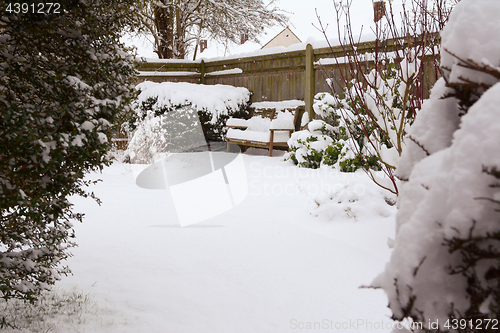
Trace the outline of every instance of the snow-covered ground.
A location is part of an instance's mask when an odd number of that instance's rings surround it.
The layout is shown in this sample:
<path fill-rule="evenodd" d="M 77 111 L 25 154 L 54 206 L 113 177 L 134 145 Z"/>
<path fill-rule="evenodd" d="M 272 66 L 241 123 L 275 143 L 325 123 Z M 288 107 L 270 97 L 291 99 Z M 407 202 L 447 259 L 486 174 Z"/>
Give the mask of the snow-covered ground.
<path fill-rule="evenodd" d="M 363 172 L 344 174 L 331 169 L 300 169 L 279 157 L 258 156 L 261 151 L 252 149 L 243 156 L 248 184 L 248 194 L 245 200 L 229 211 L 197 224 L 181 228 L 175 215 L 175 209 L 168 190 L 148 190 L 136 186 L 131 164 L 114 163 L 100 174 L 91 174 L 87 178 L 104 180 L 92 189 L 102 201 L 101 207 L 90 199 L 72 198 L 77 210 L 87 214 L 84 223 L 75 226 L 79 247 L 73 250 L 74 256 L 67 261 L 74 274 L 64 278 L 57 287 L 89 294 L 97 303 L 98 311 L 70 330 L 63 322 L 50 332 L 204 332 L 285 332 L 304 331 L 367 332 L 390 332 L 392 324 L 383 291 L 359 288 L 368 285 L 382 270 L 389 257 L 388 238 L 394 236 L 395 207 L 385 204 L 383 215 L 371 206 L 364 206 L 363 196 L 383 196 Z M 313 199 L 335 192 L 351 192 L 351 202 L 343 202 L 345 214 L 341 211 L 335 216 L 324 215 Z M 350 204 L 362 214 L 354 219 L 347 208 Z"/>

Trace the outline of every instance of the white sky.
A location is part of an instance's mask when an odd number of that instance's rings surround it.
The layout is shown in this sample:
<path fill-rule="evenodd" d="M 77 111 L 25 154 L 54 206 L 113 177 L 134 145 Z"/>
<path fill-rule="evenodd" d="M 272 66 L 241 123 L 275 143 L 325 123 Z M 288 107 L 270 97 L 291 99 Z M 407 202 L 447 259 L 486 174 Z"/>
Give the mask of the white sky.
<path fill-rule="evenodd" d="M 329 25 L 327 31 L 330 38 L 337 36 L 336 23 L 336 14 L 332 0 L 278 0 L 279 7 L 289 12 L 293 13 L 290 18 L 292 24 L 291 29 L 304 43 L 311 37 L 317 40 L 325 38 L 321 32 L 316 29 L 313 25 L 319 27 L 318 19 L 316 15 L 316 11 L 324 25 Z M 357 22 L 358 26 L 362 24 L 369 25 L 373 22 L 373 11 L 372 0 L 353 0 L 351 11 L 352 18 Z M 353 33 L 358 34 L 359 29 L 355 29 Z M 275 37 L 270 35 L 269 39 Z"/>

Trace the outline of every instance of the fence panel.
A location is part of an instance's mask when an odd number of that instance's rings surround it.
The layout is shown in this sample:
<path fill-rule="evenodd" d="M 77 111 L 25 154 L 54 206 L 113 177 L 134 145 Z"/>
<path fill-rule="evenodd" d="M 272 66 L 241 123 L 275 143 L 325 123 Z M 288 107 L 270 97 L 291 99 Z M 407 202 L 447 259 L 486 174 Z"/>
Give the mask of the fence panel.
<path fill-rule="evenodd" d="M 158 82 L 186 82 L 207 84 L 212 85 L 221 84 L 247 88 L 253 93 L 251 102 L 268 101 L 278 101 L 296 99 L 306 101 L 306 110 L 312 115 L 312 96 L 319 92 L 327 92 L 332 91 L 326 79 L 330 79 L 334 92 L 338 94 L 345 85 L 340 72 L 348 73 L 347 64 L 337 64 L 332 60 L 329 65 L 319 65 L 318 60 L 337 57 L 342 59 L 346 53 L 342 47 L 312 49 L 308 43 L 307 48 L 303 50 L 265 55 L 223 60 L 190 62 L 186 61 L 170 61 L 154 63 L 148 62 L 141 65 L 138 83 L 147 80 Z M 440 74 L 436 72 L 432 57 L 426 60 L 425 72 L 422 79 L 428 92 Z M 359 43 L 356 48 L 358 53 L 372 52 L 380 46 L 374 42 Z M 389 40 L 379 47 L 392 52 L 401 42 Z M 306 49 L 310 49 L 312 53 L 308 57 Z M 371 66 L 368 62 L 366 68 Z"/>

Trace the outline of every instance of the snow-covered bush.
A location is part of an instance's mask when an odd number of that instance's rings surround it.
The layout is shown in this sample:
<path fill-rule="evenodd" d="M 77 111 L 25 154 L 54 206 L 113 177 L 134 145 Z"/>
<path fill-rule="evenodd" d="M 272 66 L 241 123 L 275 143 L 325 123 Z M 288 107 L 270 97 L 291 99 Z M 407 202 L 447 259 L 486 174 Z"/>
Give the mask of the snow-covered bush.
<path fill-rule="evenodd" d="M 442 59 L 443 77 L 435 84 L 429 100 L 425 102 L 409 133 L 408 147 L 403 152 L 396 174 L 404 180 L 400 192 L 395 247 L 384 273 L 375 280 L 373 285 L 384 289 L 389 298 L 389 305 L 396 320 L 410 318 L 423 323 L 427 332 L 457 331 L 462 332 L 492 332 L 497 330 L 500 313 L 500 23 L 500 2 L 485 0 L 462 0 L 456 7 L 442 33 Z"/>
<path fill-rule="evenodd" d="M 175 111 L 156 115 L 153 111 L 147 111 L 144 118 L 138 122 L 132 138 L 129 143 L 128 148 L 125 154 L 130 160 L 130 162 L 137 164 L 148 164 L 153 162 L 164 153 L 174 153 L 200 150 L 206 150 L 208 146 L 202 128 L 197 110 L 189 106 L 186 106 Z"/>
<path fill-rule="evenodd" d="M 395 196 L 379 187 L 366 177 L 363 171 L 359 170 L 353 173 L 345 174 L 337 179 L 334 186 L 326 186 L 320 191 L 311 195 L 316 207 L 312 209 L 311 214 L 319 219 L 338 222 L 344 221 L 353 222 L 373 222 L 374 218 L 382 217 L 386 218 L 393 217 L 395 213 L 395 207 L 390 207 L 395 205 Z M 383 177 L 380 171 L 376 175 Z"/>
<path fill-rule="evenodd" d="M 135 128 L 135 123 L 144 119 L 150 110 L 157 116 L 171 112 L 186 112 L 190 113 L 197 112 L 204 132 L 207 139 L 212 140 L 223 140 L 225 135 L 226 128 L 225 124 L 229 117 L 242 118 L 248 119 L 251 93 L 246 88 L 223 85 L 202 85 L 182 82 L 178 83 L 170 82 L 157 83 L 147 81 L 137 85 L 136 89 L 140 92 L 135 107 L 136 117 L 130 124 L 131 129 Z"/>
<path fill-rule="evenodd" d="M 83 219 L 83 215 L 73 211 L 69 197 L 73 195 L 92 196 L 84 191 L 86 173 L 100 169 L 110 162 L 104 157 L 109 145 L 107 135 L 117 113 L 129 107 L 136 75 L 136 62 L 119 41 L 121 33 L 134 19 L 133 1 L 88 0 L 84 1 L 61 1 L 59 13 L 19 13 L 12 1 L 0 1 L 0 113 L 0 297 L 6 299 L 17 298 L 33 301 L 60 278 L 60 274 L 67 274 L 69 269 L 60 265 L 69 255 L 69 248 L 75 245 L 72 223 Z"/>
<path fill-rule="evenodd" d="M 342 55 L 332 47 L 334 63 L 338 65 L 335 71 L 336 78 L 330 81 L 331 92 L 338 98 L 335 104 L 345 122 L 356 126 L 365 137 L 363 151 L 354 145 L 350 147 L 361 162 L 367 162 L 375 158 L 381 169 L 391 181 L 391 184 L 377 184 L 393 193 L 398 194 L 398 182 L 394 174 L 400 156 L 405 146 L 405 136 L 430 88 L 429 82 L 433 82 L 437 79 L 439 54 L 438 50 L 439 40 L 437 33 L 447 20 L 450 6 L 454 4 L 448 1 L 434 0 L 425 1 L 411 0 L 404 4 L 400 13 L 393 12 L 393 3 L 389 2 L 384 17 L 370 27 L 374 34 L 374 41 L 371 45 L 357 44 L 358 31 L 352 31 L 350 11 L 352 0 L 338 0 L 334 4 L 337 15 L 337 29 Z M 319 64 L 332 63 L 331 59 L 320 59 Z M 326 38 L 326 27 L 319 21 L 320 26 Z M 348 131 L 349 136 L 355 141 L 355 132 Z M 365 167 L 370 177 L 375 181 L 376 177 Z M 434 69 L 432 74 L 429 69 Z"/>
<path fill-rule="evenodd" d="M 353 172 L 360 168 L 368 167 L 378 169 L 378 165 L 376 159 L 371 156 L 365 156 L 363 161 L 352 147 L 358 150 L 364 151 L 366 145 L 363 134 L 355 124 L 348 121 L 339 115 L 335 99 L 330 93 L 320 93 L 315 96 L 313 108 L 315 112 L 327 121 L 313 120 L 308 125 L 308 130 L 293 133 L 291 138 L 288 143 L 290 148 L 290 153 L 286 155 L 286 158 L 291 160 L 297 165 L 301 167 L 314 168 L 318 168 L 322 165 L 327 165 L 332 166 L 343 172 Z"/>
<path fill-rule="evenodd" d="M 324 151 L 334 141 L 327 135 L 323 135 L 320 130 L 316 132 L 307 130 L 296 132 L 294 132 L 288 142 L 290 152 L 285 155 L 285 159 L 290 160 L 300 167 L 311 168 L 315 169 L 319 168 L 323 160 Z M 310 125 L 315 122 L 321 122 L 317 120 L 308 124 Z"/>
<path fill-rule="evenodd" d="M 158 153 L 186 151 L 213 141 L 223 140 L 226 133 L 226 121 L 231 117 L 249 119 L 250 92 L 245 88 L 222 85 L 202 85 L 186 83 L 174 83 L 170 82 L 158 83 L 145 81 L 137 86 L 140 93 L 134 107 L 135 114 L 126 126 L 125 130 L 133 134 L 127 153 L 133 163 L 152 163 L 153 156 Z"/>
<path fill-rule="evenodd" d="M 340 127 L 345 129 L 346 142 L 357 164 L 369 172 L 370 169 L 383 170 L 394 182 L 385 189 L 397 194 L 397 186 L 393 174 L 405 145 L 405 138 L 408 129 L 413 122 L 414 117 L 420 106 L 420 97 L 415 96 L 416 76 L 414 69 L 420 66 L 418 57 L 412 56 L 408 61 L 408 58 L 397 60 L 386 53 L 384 61 L 388 64 L 373 69 L 360 80 L 354 79 L 347 82 L 347 87 L 338 95 L 323 93 L 315 97 L 320 100 L 314 106 L 316 113 L 325 119 L 340 123 Z"/>

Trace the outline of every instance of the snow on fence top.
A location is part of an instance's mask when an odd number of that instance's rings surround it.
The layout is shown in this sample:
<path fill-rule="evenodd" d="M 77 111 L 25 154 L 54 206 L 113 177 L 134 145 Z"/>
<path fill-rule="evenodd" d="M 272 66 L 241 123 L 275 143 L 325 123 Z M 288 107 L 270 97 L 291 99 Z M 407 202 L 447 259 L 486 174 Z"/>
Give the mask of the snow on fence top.
<path fill-rule="evenodd" d="M 241 87 L 235 87 L 227 85 L 200 85 L 183 82 L 167 82 L 159 83 L 146 81 L 136 86 L 140 93 L 138 97 L 138 103 L 141 104 L 151 98 L 157 98 L 154 108 L 158 108 L 190 104 L 197 110 L 205 110 L 212 113 L 216 119 L 220 114 L 228 114 L 229 110 L 238 110 L 241 105 L 249 102 L 250 98 L 250 93 L 248 89 Z"/>
<path fill-rule="evenodd" d="M 232 68 L 234 69 L 223 70 L 206 73 L 207 76 L 221 75 L 238 74 L 242 74 L 243 72 L 243 70 L 239 68 Z"/>
<path fill-rule="evenodd" d="M 306 102 L 299 100 L 289 100 L 285 101 L 279 101 L 275 102 L 271 101 L 258 102 L 252 103 L 252 106 L 258 109 L 261 108 L 269 108 L 267 109 L 273 108 L 277 110 L 275 111 L 280 111 L 284 110 L 288 108 L 296 108 L 300 106 L 304 106 Z"/>
<path fill-rule="evenodd" d="M 167 71 L 169 72 L 161 71 L 139 71 L 138 77 L 145 76 L 195 76 L 200 76 L 200 73 L 196 72 L 188 71 Z"/>
<path fill-rule="evenodd" d="M 341 45 L 341 43 L 338 38 L 333 38 L 326 40 L 317 40 L 313 38 L 309 38 L 306 42 L 294 44 L 287 47 L 280 46 L 266 49 L 257 49 L 252 52 L 246 52 L 228 55 L 223 57 L 215 57 L 209 58 L 201 57 L 193 61 L 186 59 L 161 59 L 142 57 L 138 57 L 137 60 L 141 62 L 152 63 L 200 63 L 202 60 L 206 62 L 220 61 L 244 58 L 263 56 L 305 50 L 308 44 L 310 44 L 316 49 L 333 47 Z M 355 34 L 354 39 L 361 43 L 364 42 L 369 42 L 375 40 L 373 33 L 365 33 L 360 36 Z"/>
<path fill-rule="evenodd" d="M 402 59 L 405 57 L 405 53 L 402 50 L 386 52 L 378 50 L 377 51 L 369 52 L 362 53 L 355 56 L 351 55 L 347 56 L 342 56 L 326 58 L 321 58 L 317 61 L 314 62 L 314 65 L 320 66 L 324 66 L 341 64 L 348 63 L 352 62 L 355 57 L 360 61 L 373 62 L 378 58 L 379 61 L 386 60 L 393 60 Z M 432 48 L 426 47 L 423 51 L 423 55 L 439 54 L 439 47 L 435 46 Z M 422 52 L 416 55 L 422 58 Z"/>

